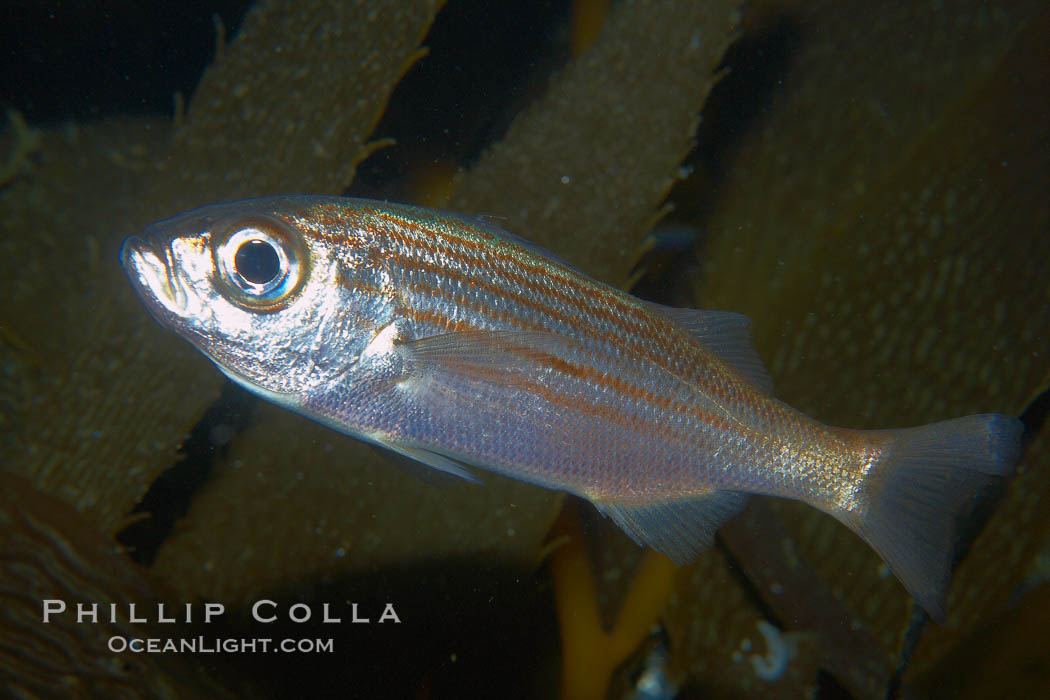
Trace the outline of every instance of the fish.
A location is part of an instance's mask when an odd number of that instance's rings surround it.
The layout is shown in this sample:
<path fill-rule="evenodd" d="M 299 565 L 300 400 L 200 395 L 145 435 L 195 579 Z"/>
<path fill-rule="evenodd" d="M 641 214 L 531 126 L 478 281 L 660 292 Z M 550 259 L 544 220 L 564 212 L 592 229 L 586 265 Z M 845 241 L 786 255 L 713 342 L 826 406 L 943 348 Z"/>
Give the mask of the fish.
<path fill-rule="evenodd" d="M 588 276 L 560 258 L 485 219 L 401 204 L 325 196 L 287 195 L 208 205 L 153 224 L 121 245 L 120 263 L 151 316 L 204 352 L 229 379 L 264 399 L 431 468 L 472 481 L 482 469 L 585 498 L 637 542 L 685 564 L 711 543 L 716 530 L 756 494 L 795 499 L 833 516 L 872 546 L 919 605 L 934 619 L 944 621 L 958 524 L 987 485 L 1010 476 L 1020 458 L 1023 424 L 1015 418 L 990 412 L 904 429 L 862 430 L 826 425 L 780 401 L 750 338 L 750 319 L 736 312 L 671 308 L 637 298 Z"/>

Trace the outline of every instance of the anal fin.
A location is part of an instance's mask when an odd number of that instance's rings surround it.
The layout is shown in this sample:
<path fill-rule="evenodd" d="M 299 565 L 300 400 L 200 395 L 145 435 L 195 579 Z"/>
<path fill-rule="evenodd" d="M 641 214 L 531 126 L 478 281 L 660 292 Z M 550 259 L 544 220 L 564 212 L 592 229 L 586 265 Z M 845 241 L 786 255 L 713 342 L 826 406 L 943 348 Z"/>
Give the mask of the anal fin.
<path fill-rule="evenodd" d="M 721 490 L 686 499 L 643 505 L 596 504 L 600 511 L 607 515 L 639 545 L 650 547 L 666 555 L 678 564 L 686 564 L 700 552 L 711 545 L 716 529 L 742 509 L 749 494 L 735 491 Z"/>

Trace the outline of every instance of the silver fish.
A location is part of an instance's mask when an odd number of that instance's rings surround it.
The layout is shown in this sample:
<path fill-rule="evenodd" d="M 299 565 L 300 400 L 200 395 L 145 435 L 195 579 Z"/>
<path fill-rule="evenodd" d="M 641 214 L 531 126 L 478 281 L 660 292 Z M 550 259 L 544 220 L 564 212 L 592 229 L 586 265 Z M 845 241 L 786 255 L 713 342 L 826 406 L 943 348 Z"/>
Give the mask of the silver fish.
<path fill-rule="evenodd" d="M 1008 476 L 1019 459 L 1022 424 L 998 414 L 976 415 L 911 429 L 863 431 L 826 426 L 773 398 L 770 380 L 749 340 L 749 319 L 736 313 L 669 308 L 646 302 L 592 279 L 537 246 L 475 218 L 408 206 L 332 197 L 283 196 L 207 206 L 158 223 L 124 242 L 121 258 L 127 275 L 154 317 L 201 349 L 231 380 L 286 408 L 445 472 L 473 480 L 473 466 L 586 498 L 637 541 L 684 563 L 710 543 L 717 527 L 741 508 L 750 493 L 795 498 L 833 515 L 876 549 L 905 587 L 935 619 L 943 620 L 957 517 L 991 477 Z"/>

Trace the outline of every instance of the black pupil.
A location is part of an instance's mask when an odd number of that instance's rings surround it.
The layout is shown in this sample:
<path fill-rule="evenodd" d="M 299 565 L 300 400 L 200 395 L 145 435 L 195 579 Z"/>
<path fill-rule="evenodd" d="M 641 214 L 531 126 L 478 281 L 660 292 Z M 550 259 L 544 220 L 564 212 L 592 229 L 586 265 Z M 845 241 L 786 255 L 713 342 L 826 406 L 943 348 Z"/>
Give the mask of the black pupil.
<path fill-rule="evenodd" d="M 236 252 L 234 260 L 237 273 L 247 281 L 253 284 L 264 285 L 274 280 L 280 272 L 280 262 L 276 251 L 272 245 L 264 241 L 258 240 L 249 240 L 241 245 Z"/>

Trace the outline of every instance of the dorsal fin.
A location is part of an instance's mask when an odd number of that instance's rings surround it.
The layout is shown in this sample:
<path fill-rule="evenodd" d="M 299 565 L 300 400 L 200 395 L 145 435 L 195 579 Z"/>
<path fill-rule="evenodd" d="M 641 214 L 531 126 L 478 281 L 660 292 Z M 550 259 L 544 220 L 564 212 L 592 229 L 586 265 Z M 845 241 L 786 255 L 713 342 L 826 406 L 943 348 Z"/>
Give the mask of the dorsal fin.
<path fill-rule="evenodd" d="M 566 259 L 541 245 L 530 240 L 518 234 L 502 229 L 503 222 L 499 220 L 507 217 L 498 217 L 491 215 L 477 215 L 473 217 L 474 223 L 487 232 L 505 241 L 520 247 L 531 253 L 560 264 L 574 270 L 579 269 Z"/>
<path fill-rule="evenodd" d="M 702 310 L 669 307 L 651 302 L 646 302 L 654 312 L 668 319 L 695 338 L 738 372 L 750 383 L 761 391 L 773 394 L 773 383 L 752 342 L 750 331 L 751 321 L 747 316 L 733 312 Z"/>

